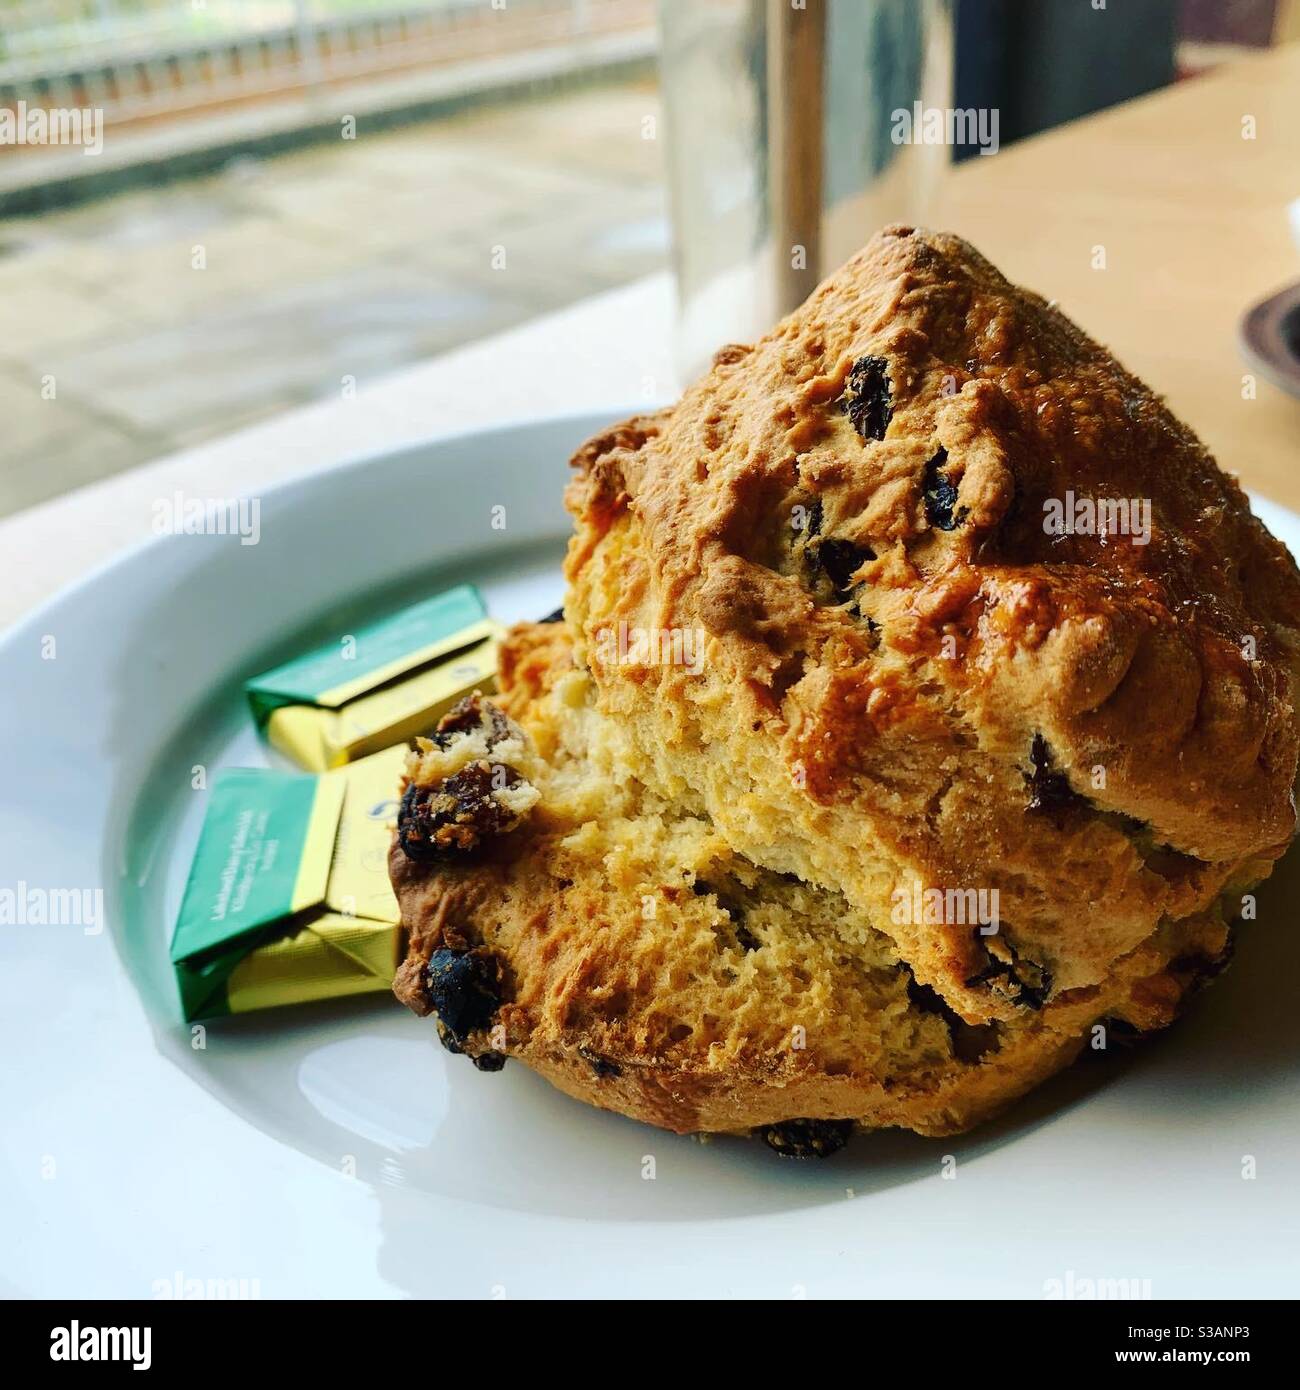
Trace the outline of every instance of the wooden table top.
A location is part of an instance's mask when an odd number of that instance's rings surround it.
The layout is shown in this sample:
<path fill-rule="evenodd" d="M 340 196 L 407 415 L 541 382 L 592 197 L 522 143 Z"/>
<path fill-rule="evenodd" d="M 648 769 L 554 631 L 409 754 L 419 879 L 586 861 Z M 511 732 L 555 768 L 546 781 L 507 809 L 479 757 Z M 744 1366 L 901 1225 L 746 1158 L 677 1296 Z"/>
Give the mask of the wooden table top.
<path fill-rule="evenodd" d="M 965 236 L 1013 280 L 1048 296 L 1166 399 L 1174 411 L 1194 428 L 1224 468 L 1237 474 L 1246 486 L 1300 511 L 1300 402 L 1258 376 L 1253 400 L 1242 379 L 1255 373 L 1238 348 L 1238 321 L 1251 304 L 1300 279 L 1300 247 L 1293 238 L 1286 205 L 1300 198 L 1300 44 L 1290 44 L 1007 148 L 994 157 L 970 159 L 951 177 L 933 222 Z M 1093 269 L 1094 247 L 1105 249 L 1105 269 Z M 1255 138 L 1243 139 L 1243 120 L 1254 117 Z"/>

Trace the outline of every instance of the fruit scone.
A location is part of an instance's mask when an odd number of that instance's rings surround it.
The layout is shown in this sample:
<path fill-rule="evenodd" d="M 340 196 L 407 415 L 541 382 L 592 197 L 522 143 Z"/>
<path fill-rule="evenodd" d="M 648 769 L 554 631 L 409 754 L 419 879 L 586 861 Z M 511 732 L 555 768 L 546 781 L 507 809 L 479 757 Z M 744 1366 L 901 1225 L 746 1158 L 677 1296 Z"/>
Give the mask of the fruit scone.
<path fill-rule="evenodd" d="M 1160 401 L 1051 305 L 1011 284 L 959 238 L 889 227 L 756 346 L 728 348 L 673 409 L 611 428 L 576 454 L 564 624 L 522 631 L 506 646 L 500 711 L 462 709 L 412 763 L 391 867 L 412 944 L 396 990 L 483 1067 L 516 1055 L 574 1094 L 676 1129 L 742 1130 L 802 1121 L 960 1130 L 1065 1063 L 1107 1017 L 1140 1031 L 1168 1022 L 1184 992 L 1225 957 L 1228 921 L 1292 839 L 1298 735 L 1294 693 L 1300 666 L 1300 574 L 1230 480 Z"/>
<path fill-rule="evenodd" d="M 733 850 L 707 816 L 661 797 L 629 775 L 625 732 L 599 712 L 593 676 L 574 665 L 564 625 L 522 625 L 503 644 L 498 700 L 473 696 L 444 718 L 437 733 L 413 755 L 389 863 L 410 944 L 394 988 L 419 1015 L 434 1014 L 442 1043 L 490 1072 L 516 1057 L 573 1096 L 679 1132 L 756 1130 L 782 1155 L 823 1156 L 841 1146 L 854 1127 L 905 1126 L 930 1135 L 963 1130 L 1068 1063 L 1089 1040 L 1102 1042 L 1167 1023 L 1184 995 L 1225 957 L 1229 931 L 1217 907 L 1166 925 L 1117 966 L 1106 986 L 1065 994 L 1009 1022 L 970 1025 L 913 975 L 892 941 L 839 893 L 757 865 Z"/>
<path fill-rule="evenodd" d="M 730 848 L 756 866 L 844 898 L 838 934 L 851 947 L 882 931 L 917 975 L 968 1022 L 1013 1021 L 1049 1000 L 1095 986 L 1164 923 L 1206 910 L 1224 890 L 1261 880 L 1293 837 L 1300 657 L 1300 576 L 1290 555 L 1251 513 L 1243 493 L 1161 401 L 1050 303 L 1013 285 L 960 238 L 890 226 L 754 347 L 730 347 L 669 412 L 617 426 L 579 451 L 568 503 L 575 517 L 565 610 L 579 664 L 592 672 L 596 708 L 625 734 L 626 771 L 668 802 L 708 820 Z M 913 881 L 927 890 L 996 889 L 1003 928 L 994 936 L 896 911 L 895 892 Z"/>

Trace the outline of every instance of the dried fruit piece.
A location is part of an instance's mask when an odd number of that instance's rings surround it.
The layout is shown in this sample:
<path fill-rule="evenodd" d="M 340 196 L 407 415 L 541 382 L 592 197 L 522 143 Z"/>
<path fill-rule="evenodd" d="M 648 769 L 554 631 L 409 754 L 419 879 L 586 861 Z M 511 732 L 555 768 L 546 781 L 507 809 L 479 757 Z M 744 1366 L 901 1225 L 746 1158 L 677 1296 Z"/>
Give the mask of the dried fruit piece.
<path fill-rule="evenodd" d="M 1053 976 L 1046 967 L 1019 955 L 1011 942 L 1004 937 L 993 936 L 986 939 L 984 949 L 989 963 L 984 969 L 965 981 L 967 988 L 984 983 L 994 993 L 1016 1005 L 1036 1011 L 1050 998 L 1053 986 Z"/>
<path fill-rule="evenodd" d="M 621 1068 L 614 1062 L 591 1049 L 581 1045 L 578 1049 L 579 1055 L 587 1062 L 596 1076 L 601 1079 L 610 1079 L 622 1076 Z"/>
<path fill-rule="evenodd" d="M 505 834 L 517 827 L 522 818 L 501 795 L 526 783 L 513 768 L 479 759 L 432 786 L 409 785 L 404 793 L 398 815 L 397 834 L 400 847 L 410 859 L 428 863 L 448 855 L 473 851 L 487 838 Z"/>
<path fill-rule="evenodd" d="M 480 950 L 459 951 L 444 947 L 433 951 L 426 965 L 424 976 L 425 993 L 429 1006 L 437 1016 L 440 1039 L 450 1052 L 461 1052 L 468 1035 L 489 1025 L 500 1003 L 500 968 L 496 957 Z M 500 1069 L 489 1063 L 484 1070 Z"/>
<path fill-rule="evenodd" d="M 820 587 L 822 580 L 827 581 L 834 601 L 844 603 L 850 596 L 852 576 L 861 565 L 876 558 L 871 547 L 835 537 L 821 535 L 824 520 L 822 499 L 816 497 L 805 509 L 802 528 L 798 529 L 796 552 L 800 553 L 812 587 Z"/>
<path fill-rule="evenodd" d="M 924 502 L 927 517 L 931 525 L 940 530 L 952 531 L 959 525 L 966 512 L 957 510 L 958 488 L 947 476 L 943 470 L 947 462 L 948 456 L 946 448 L 940 447 L 938 451 L 925 465 L 924 486 Z"/>
<path fill-rule="evenodd" d="M 875 553 L 870 547 L 860 546 L 838 538 L 826 537 L 816 543 L 814 551 L 816 563 L 831 582 L 837 595 L 848 598 L 852 587 L 852 576 L 866 562 L 875 558 Z"/>
<path fill-rule="evenodd" d="M 840 403 L 858 434 L 865 440 L 883 440 L 892 416 L 891 384 L 888 375 L 889 365 L 885 358 L 868 354 L 854 362 L 847 379 L 846 388 Z"/>
<path fill-rule="evenodd" d="M 853 1122 L 849 1120 L 796 1119 L 761 1127 L 757 1133 L 765 1143 L 781 1156 L 795 1158 L 828 1157 L 843 1148 L 853 1133 Z"/>
<path fill-rule="evenodd" d="M 1053 811 L 1065 809 L 1085 801 L 1071 787 L 1067 777 L 1055 767 L 1051 751 L 1041 733 L 1036 733 L 1031 741 L 1030 752 L 1031 771 L 1024 774 L 1030 793 L 1027 809 L 1033 811 Z"/>
<path fill-rule="evenodd" d="M 472 1063 L 477 1070 L 486 1073 L 495 1073 L 502 1070 L 507 1060 L 506 1055 L 496 1052 L 487 1052 L 471 1058 Z"/>
<path fill-rule="evenodd" d="M 469 734 L 480 728 L 487 729 L 487 746 L 491 748 L 509 737 L 510 727 L 506 715 L 493 703 L 484 698 L 476 691 L 458 702 L 443 716 L 430 736 L 432 741 L 440 748 L 447 748 L 456 736 Z"/>

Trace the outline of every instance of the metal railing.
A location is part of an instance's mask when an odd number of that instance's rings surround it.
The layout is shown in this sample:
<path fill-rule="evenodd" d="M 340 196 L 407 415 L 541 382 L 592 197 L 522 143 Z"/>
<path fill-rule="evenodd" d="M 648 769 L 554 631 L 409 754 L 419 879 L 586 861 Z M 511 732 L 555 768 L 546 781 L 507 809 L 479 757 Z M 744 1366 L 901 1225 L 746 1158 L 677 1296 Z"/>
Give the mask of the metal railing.
<path fill-rule="evenodd" d="M 204 108 L 303 92 L 343 82 L 435 67 L 654 27 L 655 0 L 323 0 L 0 0 L 0 107 L 98 108 L 108 125 L 164 117 Z"/>

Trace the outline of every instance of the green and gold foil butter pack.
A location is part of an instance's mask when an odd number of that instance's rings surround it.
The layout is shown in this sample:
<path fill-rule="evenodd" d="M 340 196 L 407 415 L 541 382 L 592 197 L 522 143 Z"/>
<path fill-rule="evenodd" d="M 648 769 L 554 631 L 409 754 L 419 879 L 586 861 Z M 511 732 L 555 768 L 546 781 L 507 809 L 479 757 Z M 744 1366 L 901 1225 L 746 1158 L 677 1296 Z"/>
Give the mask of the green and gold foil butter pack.
<path fill-rule="evenodd" d="M 405 747 L 395 747 L 318 776 L 259 769 L 233 769 L 219 773 L 215 779 L 172 942 L 171 956 L 187 1021 L 389 989 L 398 960 L 400 915 L 386 869 L 391 827 L 396 818 Z"/>
<path fill-rule="evenodd" d="M 346 639 L 318 649 L 248 681 L 246 688 L 254 716 L 271 744 L 300 766 L 312 772 L 336 767 L 427 732 L 452 705 L 477 688 L 489 694 L 494 688 L 500 627 L 488 618 L 482 598 L 473 586 L 461 585 L 359 630 Z"/>

